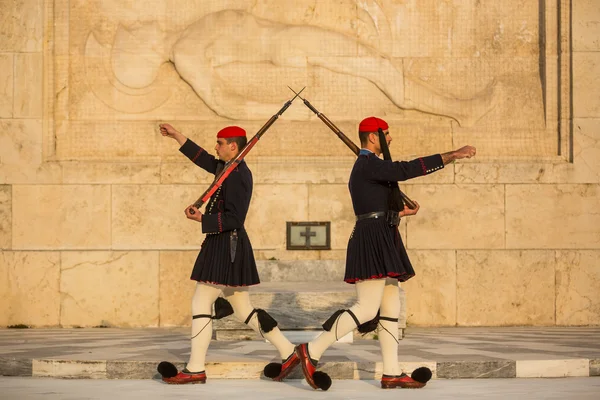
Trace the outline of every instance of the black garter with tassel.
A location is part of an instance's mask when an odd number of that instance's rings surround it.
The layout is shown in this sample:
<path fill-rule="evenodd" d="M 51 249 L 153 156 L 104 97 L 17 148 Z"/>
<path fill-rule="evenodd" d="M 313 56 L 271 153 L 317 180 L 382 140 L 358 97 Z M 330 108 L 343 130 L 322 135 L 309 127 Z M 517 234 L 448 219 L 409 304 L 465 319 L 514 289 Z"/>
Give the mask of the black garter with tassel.
<path fill-rule="evenodd" d="M 215 315 L 209 318 L 217 320 L 224 318 L 234 313 L 233 309 L 230 303 L 225 299 L 219 296 L 214 303 Z M 177 367 L 172 363 L 167 361 L 163 361 L 158 364 L 157 369 L 160 375 L 164 378 L 170 378 L 176 376 L 178 372 Z"/>

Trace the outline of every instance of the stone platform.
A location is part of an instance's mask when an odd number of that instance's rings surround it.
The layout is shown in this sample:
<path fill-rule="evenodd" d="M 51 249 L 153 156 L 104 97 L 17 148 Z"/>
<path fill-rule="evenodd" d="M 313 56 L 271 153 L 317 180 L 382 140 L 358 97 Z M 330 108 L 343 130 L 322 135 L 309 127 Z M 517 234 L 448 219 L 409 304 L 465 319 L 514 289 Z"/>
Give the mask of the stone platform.
<path fill-rule="evenodd" d="M 401 367 L 408 372 L 420 366 L 430 367 L 437 379 L 470 378 L 508 378 L 580 376 L 600 376 L 600 327 L 592 328 L 528 328 L 508 327 L 504 328 L 409 328 L 399 350 Z M 146 379 L 157 378 L 156 367 L 159 361 L 168 360 L 182 367 L 189 354 L 189 329 L 125 329 L 98 328 L 94 329 L 0 329 L 0 375 L 95 379 Z M 247 340 L 243 341 L 212 341 L 208 352 L 206 369 L 209 379 L 260 379 L 264 365 L 277 359 L 275 348 L 263 341 Z M 379 379 L 382 371 L 381 358 L 378 342 L 374 340 L 359 340 L 351 344 L 337 343 L 329 349 L 321 359 L 320 368 L 336 379 Z M 295 371 L 291 378 L 301 378 L 300 371 Z"/>
<path fill-rule="evenodd" d="M 343 281 L 345 265 L 343 260 L 258 260 L 257 265 L 261 283 L 249 289 L 253 307 L 266 309 L 278 322 L 280 329 L 301 334 L 306 333 L 305 337 L 310 337 L 322 330 L 321 326 L 336 310 L 348 308 L 356 302 L 355 286 Z M 226 318 L 214 322 L 214 338 L 218 340 L 238 340 L 259 339 L 260 337 L 245 325 L 233 318 Z M 404 289 L 400 288 L 399 338 L 403 336 L 403 330 L 406 325 L 406 301 Z M 356 339 L 365 338 L 361 335 L 354 334 Z M 352 334 L 347 340 L 352 341 Z"/>
<path fill-rule="evenodd" d="M 322 329 L 321 324 L 327 320 L 335 310 L 348 308 L 356 302 L 356 295 L 354 286 L 341 281 L 333 282 L 302 281 L 298 282 L 265 282 L 249 289 L 253 307 L 266 309 L 278 322 L 279 328 L 286 331 L 319 333 Z M 245 340 L 249 338 L 259 338 L 255 332 L 251 330 L 244 324 L 231 317 L 213 321 L 214 338 L 218 340 Z M 403 329 L 406 325 L 405 312 L 401 312 L 399 317 L 399 337 L 403 336 Z M 400 293 L 401 310 L 404 311 L 405 299 L 404 292 L 401 288 Z M 356 332 L 355 338 L 363 337 Z"/>

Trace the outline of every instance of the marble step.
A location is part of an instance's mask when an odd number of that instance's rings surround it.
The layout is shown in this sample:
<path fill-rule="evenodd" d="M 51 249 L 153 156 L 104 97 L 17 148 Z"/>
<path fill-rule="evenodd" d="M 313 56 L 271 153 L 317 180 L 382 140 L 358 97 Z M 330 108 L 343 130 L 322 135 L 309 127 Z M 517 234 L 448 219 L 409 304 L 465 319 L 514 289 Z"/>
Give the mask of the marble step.
<path fill-rule="evenodd" d="M 310 281 L 308 282 L 265 282 L 250 288 L 251 301 L 255 307 L 267 310 L 277 321 L 280 329 L 289 335 L 297 334 L 308 331 L 318 333 L 322 331 L 322 324 L 337 310 L 351 307 L 356 301 L 355 287 L 342 281 L 332 282 L 324 282 Z M 216 340 L 229 340 L 254 339 L 258 336 L 244 324 L 231 316 L 223 319 L 214 321 L 213 328 Z M 405 294 L 401 287 L 400 291 L 401 309 L 399 317 L 399 325 L 401 329 L 406 327 Z"/>
<path fill-rule="evenodd" d="M 256 262 L 261 282 L 339 282 L 343 281 L 345 269 L 345 260 L 257 260 Z"/>

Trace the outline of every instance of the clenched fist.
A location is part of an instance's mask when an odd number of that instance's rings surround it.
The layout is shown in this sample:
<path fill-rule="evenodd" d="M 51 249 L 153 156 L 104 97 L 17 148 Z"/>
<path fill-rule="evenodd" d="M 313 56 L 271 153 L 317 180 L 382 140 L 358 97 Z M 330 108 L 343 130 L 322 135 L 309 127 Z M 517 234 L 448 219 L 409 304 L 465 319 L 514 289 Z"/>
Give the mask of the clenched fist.
<path fill-rule="evenodd" d="M 192 205 L 185 208 L 185 214 L 188 219 L 194 220 L 198 222 L 202 222 L 202 218 L 203 214 L 193 205 Z"/>
<path fill-rule="evenodd" d="M 186 142 L 187 138 L 168 123 L 164 123 L 159 125 L 160 133 L 161 131 L 162 136 L 172 138 L 176 140 L 180 145 L 182 145 Z"/>
<path fill-rule="evenodd" d="M 456 155 L 456 159 L 469 158 L 475 156 L 476 152 L 476 148 L 472 146 L 467 145 L 455 151 Z"/>

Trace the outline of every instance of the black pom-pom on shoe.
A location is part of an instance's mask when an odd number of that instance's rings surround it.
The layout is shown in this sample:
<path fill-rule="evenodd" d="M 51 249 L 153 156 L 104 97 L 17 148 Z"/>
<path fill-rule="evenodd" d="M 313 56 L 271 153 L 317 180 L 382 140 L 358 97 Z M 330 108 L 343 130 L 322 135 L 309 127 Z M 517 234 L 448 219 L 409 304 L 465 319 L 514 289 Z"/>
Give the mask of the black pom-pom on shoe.
<path fill-rule="evenodd" d="M 332 381 L 329 375 L 324 372 L 320 371 L 315 371 L 312 377 L 314 382 L 317 387 L 324 391 L 326 391 L 331 387 Z"/>
<path fill-rule="evenodd" d="M 171 378 L 177 375 L 178 371 L 174 364 L 171 363 L 166 361 L 161 361 L 157 367 L 157 371 L 160 373 L 163 378 Z"/>
<path fill-rule="evenodd" d="M 420 367 L 416 369 L 411 373 L 411 378 L 416 381 L 424 384 L 428 382 L 432 377 L 432 372 L 429 368 L 425 367 Z"/>
<path fill-rule="evenodd" d="M 265 376 L 272 379 L 277 377 L 281 374 L 282 368 L 282 364 L 280 363 L 268 363 L 264 368 L 263 372 Z"/>

